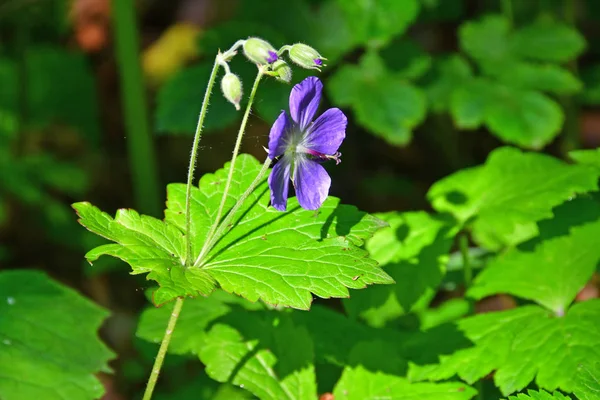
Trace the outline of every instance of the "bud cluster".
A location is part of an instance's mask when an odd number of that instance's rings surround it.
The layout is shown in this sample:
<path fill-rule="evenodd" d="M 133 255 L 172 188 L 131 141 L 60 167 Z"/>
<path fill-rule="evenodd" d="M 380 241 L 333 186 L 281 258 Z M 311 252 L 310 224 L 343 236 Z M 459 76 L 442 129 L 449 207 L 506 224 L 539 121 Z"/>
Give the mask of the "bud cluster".
<path fill-rule="evenodd" d="M 326 59 L 319 54 L 314 48 L 302 43 L 297 43 L 293 45 L 286 45 L 277 50 L 268 42 L 260 38 L 255 37 L 251 37 L 245 40 L 240 40 L 230 49 L 224 53 L 219 54 L 218 62 L 225 68 L 226 73 L 221 82 L 221 88 L 226 99 L 235 106 L 238 111 L 240 108 L 240 101 L 242 97 L 242 84 L 238 76 L 230 72 L 228 63 L 237 52 L 237 50 L 240 46 L 246 58 L 264 70 L 267 75 L 272 76 L 277 80 L 286 83 L 290 83 L 292 78 L 292 69 L 281 57 L 287 50 L 290 60 L 301 67 L 308 69 L 314 69 L 320 71 L 321 67 L 326 65 L 322 62 Z"/>

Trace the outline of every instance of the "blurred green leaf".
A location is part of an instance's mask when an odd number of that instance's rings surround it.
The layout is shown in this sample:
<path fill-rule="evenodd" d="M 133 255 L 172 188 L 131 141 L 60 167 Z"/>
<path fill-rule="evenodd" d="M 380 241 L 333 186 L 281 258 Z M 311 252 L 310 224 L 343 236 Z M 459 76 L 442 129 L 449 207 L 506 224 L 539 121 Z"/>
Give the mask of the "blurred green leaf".
<path fill-rule="evenodd" d="M 113 353 L 98 339 L 97 331 L 108 313 L 71 289 L 56 283 L 39 271 L 5 271 L 0 274 L 0 347 L 0 392 L 3 400 L 41 399 L 54 400 L 74 399 L 89 400 L 101 397 L 104 392 L 103 386 L 94 375 L 101 371 L 109 372 L 107 361 L 113 357 Z"/>
<path fill-rule="evenodd" d="M 522 147 L 534 149 L 540 149 L 552 141 L 560 132 L 564 119 L 564 115 L 562 109 L 555 101 L 540 93 L 532 91 L 517 90 L 510 87 L 497 86 L 494 91 L 494 101 L 489 104 L 485 118 L 486 124 L 492 133 L 507 143 L 516 144 Z"/>
<path fill-rule="evenodd" d="M 418 399 L 457 400 L 469 400 L 477 393 L 474 389 L 462 383 L 451 382 L 447 383 L 414 383 L 400 375 L 400 371 L 395 374 L 382 372 L 381 364 L 394 362 L 388 357 L 388 349 L 386 344 L 378 341 L 358 343 L 352 350 L 349 357 L 349 365 L 345 367 L 342 376 L 336 385 L 333 393 L 336 399 L 358 400 L 395 399 L 401 400 Z"/>
<path fill-rule="evenodd" d="M 412 364 L 408 376 L 410 380 L 444 380 L 457 375 L 468 383 L 473 383 L 495 370 L 494 382 L 505 396 L 524 388 L 533 381 L 542 389 L 551 390 L 560 389 L 571 393 L 576 387 L 575 377 L 579 374 L 578 365 L 600 357 L 600 349 L 597 345 L 600 340 L 600 330 L 597 323 L 600 317 L 600 300 L 595 299 L 576 304 L 562 317 L 557 317 L 541 307 L 530 305 L 511 310 L 478 315 L 461 320 L 457 324 L 459 328 L 473 343 L 473 347 L 459 350 L 453 354 L 441 356 L 438 364 L 422 365 Z"/>
<path fill-rule="evenodd" d="M 428 196 L 434 208 L 440 212 L 450 212 L 462 224 L 471 223 L 474 239 L 484 247 L 494 249 L 504 246 L 517 244 L 534 236 L 538 232 L 533 223 L 552 216 L 551 209 L 577 194 L 597 190 L 597 183 L 600 172 L 586 166 L 570 165 L 549 156 L 535 153 L 526 153 L 514 148 L 505 147 L 493 151 L 484 165 L 462 170 L 435 183 L 429 191 Z"/>
<path fill-rule="evenodd" d="M 430 68 L 432 63 L 432 59 L 431 55 L 421 48 L 418 44 L 411 40 L 405 39 L 403 40 L 397 40 L 393 42 L 380 51 L 380 55 L 386 66 L 390 72 L 394 73 L 397 77 L 409 80 L 417 79 L 423 76 Z"/>
<path fill-rule="evenodd" d="M 472 287 L 468 290 L 467 295 L 479 299 L 495 294 L 506 293 L 534 301 L 561 316 L 577 294 L 589 280 L 596 269 L 600 256 L 600 247 L 594 245 L 600 234 L 600 219 L 593 222 L 572 229 L 569 235 L 547 240 L 539 244 L 533 252 L 525 252 L 514 249 L 498 256 L 477 276 Z M 536 268 L 531 267 L 537 264 Z"/>
<path fill-rule="evenodd" d="M 540 20 L 530 25 L 522 28 L 516 31 L 511 38 L 510 48 L 517 55 L 524 58 L 528 58 L 536 60 L 563 63 L 574 59 L 584 51 L 586 44 L 584 37 L 574 28 L 562 23 L 549 20 Z"/>
<path fill-rule="evenodd" d="M 429 103 L 432 111 L 440 113 L 447 110 L 450 105 L 450 101 L 453 92 L 471 80 L 473 73 L 472 69 L 468 62 L 461 56 L 457 54 L 453 54 L 435 63 L 435 68 L 437 75 L 434 81 L 428 85 L 426 89 Z M 470 127 L 473 123 L 472 118 L 468 116 L 472 113 L 465 110 L 465 115 L 460 115 L 457 120 L 459 126 L 465 125 Z M 475 123 L 477 120 L 477 111 L 475 111 Z"/>
<path fill-rule="evenodd" d="M 526 62 L 516 62 L 511 65 L 510 69 L 503 69 L 495 74 L 496 78 L 501 82 L 512 87 L 523 89 L 538 90 L 554 94 L 565 95 L 573 94 L 579 92 L 582 88 L 582 84 L 569 70 L 553 64 L 537 64 Z"/>
<path fill-rule="evenodd" d="M 367 53 L 361 60 L 359 66 L 345 66 L 341 68 L 331 77 L 327 88 L 334 102 L 342 106 L 351 106 L 356 115 L 358 123 L 392 144 L 397 145 L 407 145 L 412 137 L 412 130 L 423 121 L 426 115 L 426 99 L 422 90 L 389 72 L 385 67 L 380 57 L 375 53 Z"/>
<path fill-rule="evenodd" d="M 508 42 L 508 38 L 511 29 L 509 21 L 504 16 L 494 15 L 486 15 L 475 21 L 469 21 L 462 24 L 459 30 L 459 38 L 461 49 L 471 57 L 481 63 L 499 68 L 505 65 L 512 60 L 511 50 Z"/>
<path fill-rule="evenodd" d="M 400 2 L 395 0 L 381 0 L 376 2 L 360 0 L 338 0 L 338 3 L 345 16 L 351 31 L 358 43 L 380 46 L 388 42 L 392 37 L 402 34 L 407 28 L 416 18 L 419 12 L 420 5 L 418 0 L 404 0 Z"/>

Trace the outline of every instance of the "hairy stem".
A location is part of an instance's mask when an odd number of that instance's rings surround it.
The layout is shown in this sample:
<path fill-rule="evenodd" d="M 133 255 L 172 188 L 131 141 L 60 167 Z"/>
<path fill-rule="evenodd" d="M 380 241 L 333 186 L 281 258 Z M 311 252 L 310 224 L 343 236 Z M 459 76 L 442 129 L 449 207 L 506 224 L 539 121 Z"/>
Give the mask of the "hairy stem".
<path fill-rule="evenodd" d="M 463 269 L 465 285 L 465 289 L 467 289 L 471 286 L 472 280 L 472 267 L 470 261 L 469 249 L 468 244 L 468 236 L 464 233 L 459 236 L 459 243 L 460 251 L 462 256 L 463 264 Z"/>
<path fill-rule="evenodd" d="M 140 211 L 157 216 L 159 215 L 161 208 L 159 197 L 158 175 L 153 145 L 149 127 L 147 105 L 139 54 L 139 44 L 134 2 L 133 0 L 113 0 L 112 5 L 114 20 L 116 50 L 121 82 L 121 95 L 124 109 L 130 165 L 136 203 Z"/>
<path fill-rule="evenodd" d="M 177 298 L 162 341 L 157 355 L 143 396 L 143 400 L 150 400 L 152 396 L 166 353 L 176 325 L 177 320 L 181 311 L 184 300 L 183 298 Z"/>
<path fill-rule="evenodd" d="M 250 195 L 262 180 L 266 174 L 272 161 L 269 157 L 267 157 L 261 169 L 256 177 L 226 216 L 218 227 L 215 233 L 208 243 L 200 254 L 195 265 L 201 267 L 203 262 L 203 257 L 213 248 L 215 243 L 222 235 L 228 227 L 236 213 Z"/>
<path fill-rule="evenodd" d="M 217 55 L 213 67 L 205 93 L 204 98 L 199 116 L 194 138 L 190 159 L 186 189 L 185 206 L 185 222 L 186 244 L 186 267 L 190 266 L 192 255 L 191 230 L 191 215 L 190 211 L 191 197 L 191 189 L 193 185 L 194 174 L 197 158 L 198 149 L 201 137 L 201 134 L 205 117 L 207 112 L 209 101 L 216 78 L 220 64 L 219 59 L 220 55 Z"/>
<path fill-rule="evenodd" d="M 230 167 L 223 194 L 217 214 L 201 251 L 193 265 L 198 265 L 200 260 L 207 251 L 208 245 L 211 241 L 216 231 L 223 213 L 231 183 L 235 167 L 235 162 L 238 155 L 251 109 L 259 84 L 264 73 L 263 67 L 259 67 L 259 70 L 255 79 L 241 124 L 238 133 L 237 139 L 234 148 L 232 158 L 230 162 Z"/>

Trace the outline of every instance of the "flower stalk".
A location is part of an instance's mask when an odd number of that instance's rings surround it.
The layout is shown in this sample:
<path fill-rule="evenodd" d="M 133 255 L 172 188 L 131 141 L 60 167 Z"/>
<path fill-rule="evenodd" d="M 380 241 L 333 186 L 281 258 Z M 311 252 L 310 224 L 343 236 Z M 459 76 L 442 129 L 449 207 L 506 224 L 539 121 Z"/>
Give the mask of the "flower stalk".
<path fill-rule="evenodd" d="M 238 134 L 230 163 L 230 167 L 222 198 L 214 221 L 203 247 L 193 265 L 198 265 L 209 250 L 209 244 L 212 240 L 219 225 L 224 209 L 228 194 L 230 188 L 236 161 L 245 131 L 251 109 L 260 81 L 266 70 L 264 66 L 259 66 L 257 75 L 254 82 L 241 124 L 239 129 Z"/>
<path fill-rule="evenodd" d="M 221 59 L 221 53 L 216 58 L 213 67 L 206 90 L 197 125 L 194 137 L 188 170 L 188 175 L 186 188 L 185 205 L 185 223 L 186 245 L 186 257 L 185 266 L 188 267 L 192 257 L 191 230 L 191 215 L 190 211 L 191 197 L 191 189 L 193 184 L 194 172 L 197 160 L 197 156 L 204 120 L 207 112 L 209 101 L 219 68 L 222 62 Z"/>

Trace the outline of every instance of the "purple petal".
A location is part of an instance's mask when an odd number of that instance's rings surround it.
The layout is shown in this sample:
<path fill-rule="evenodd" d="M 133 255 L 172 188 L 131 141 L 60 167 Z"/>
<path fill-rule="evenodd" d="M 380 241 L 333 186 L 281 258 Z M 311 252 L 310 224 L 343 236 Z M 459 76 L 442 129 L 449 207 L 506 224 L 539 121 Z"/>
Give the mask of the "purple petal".
<path fill-rule="evenodd" d="M 268 181 L 271 193 L 271 203 L 275 209 L 282 211 L 286 210 L 289 189 L 290 173 L 290 169 L 291 163 L 284 157 L 275 164 L 269 176 Z"/>
<path fill-rule="evenodd" d="M 313 119 L 319 105 L 323 86 L 319 79 L 316 77 L 308 77 L 298 84 L 294 86 L 291 92 L 289 102 L 291 116 L 294 122 L 295 122 L 299 125 L 301 130 L 304 130 L 310 123 Z"/>
<path fill-rule="evenodd" d="M 271 159 L 273 159 L 285 153 L 286 147 L 286 139 L 289 134 L 291 134 L 291 125 L 285 111 L 282 111 L 278 118 L 274 123 L 270 131 L 269 138 L 269 152 L 268 154 Z"/>
<path fill-rule="evenodd" d="M 309 149 L 325 154 L 330 155 L 336 153 L 345 137 L 345 132 L 347 124 L 347 119 L 343 112 L 337 108 L 331 108 L 324 112 L 314 123 L 311 127 L 309 132 L 304 140 L 304 146 Z"/>
<path fill-rule="evenodd" d="M 331 180 L 325 169 L 318 162 L 306 159 L 302 159 L 297 165 L 294 178 L 294 184 L 299 204 L 305 209 L 311 210 L 315 210 L 319 208 L 328 196 Z"/>
<path fill-rule="evenodd" d="M 268 53 L 267 62 L 270 63 L 274 63 L 278 58 L 277 53 L 273 52 L 274 51 L 269 51 Z"/>

